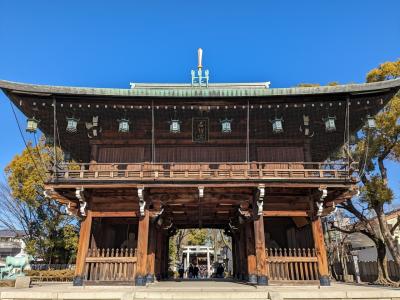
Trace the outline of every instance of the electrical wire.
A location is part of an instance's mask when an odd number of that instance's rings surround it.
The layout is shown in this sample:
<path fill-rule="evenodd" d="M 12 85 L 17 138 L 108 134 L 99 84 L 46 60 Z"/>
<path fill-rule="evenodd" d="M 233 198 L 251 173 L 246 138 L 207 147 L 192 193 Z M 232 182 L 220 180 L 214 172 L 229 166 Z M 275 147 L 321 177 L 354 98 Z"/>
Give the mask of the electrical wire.
<path fill-rule="evenodd" d="M 21 127 L 19 122 L 13 105 L 10 100 L 10 105 L 15 119 L 20 133 L 20 135 L 25 145 L 29 155 L 34 165 L 34 167 L 37 171 L 42 182 L 46 182 L 45 181 L 38 167 L 37 166 L 36 162 L 28 145 L 22 132 Z"/>
<path fill-rule="evenodd" d="M 364 153 L 365 155 L 364 154 L 364 158 L 363 162 L 364 161 L 361 172 L 360 171 L 359 177 L 361 178 L 364 174 L 366 166 L 366 161 L 368 157 L 369 147 L 369 129 L 367 132 L 366 142 L 366 146 L 365 146 L 366 148 Z"/>

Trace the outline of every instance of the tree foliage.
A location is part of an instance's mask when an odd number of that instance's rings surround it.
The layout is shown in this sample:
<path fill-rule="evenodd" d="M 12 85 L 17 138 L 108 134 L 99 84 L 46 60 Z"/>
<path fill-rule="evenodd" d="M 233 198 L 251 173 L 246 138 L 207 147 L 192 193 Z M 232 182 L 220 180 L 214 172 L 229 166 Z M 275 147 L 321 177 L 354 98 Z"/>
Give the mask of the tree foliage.
<path fill-rule="evenodd" d="M 376 82 L 381 81 L 398 78 L 400 77 L 400 59 L 394 62 L 386 62 L 380 65 L 379 66 L 379 67 L 372 70 L 367 74 L 366 81 L 369 82 Z"/>
<path fill-rule="evenodd" d="M 13 159 L 7 166 L 5 170 L 9 188 L 3 186 L 0 201 L 0 207 L 7 207 L 6 213 L 0 215 L 0 224 L 4 227 L 14 230 L 23 229 L 26 235 L 25 240 L 27 252 L 35 257 L 48 263 L 57 262 L 62 262 L 67 263 L 73 261 L 76 251 L 78 239 L 76 221 L 73 217 L 67 215 L 63 206 L 57 202 L 44 196 L 44 183 L 48 177 L 47 170 L 52 167 L 53 157 L 52 149 L 45 145 L 44 139 L 41 139 L 36 147 L 29 143 L 27 148 L 23 150 L 21 154 L 16 155 Z"/>
<path fill-rule="evenodd" d="M 378 283 L 386 283 L 391 281 L 388 275 L 386 257 L 386 247 L 388 248 L 396 264 L 400 269 L 400 253 L 394 236 L 387 223 L 385 213 L 385 207 L 392 202 L 394 197 L 393 192 L 388 184 L 388 174 L 385 164 L 387 160 L 393 160 L 398 161 L 400 154 L 399 148 L 400 128 L 399 120 L 400 118 L 400 97 L 397 95 L 392 98 L 387 106 L 375 116 L 376 127 L 372 128 L 364 127 L 360 133 L 361 137 L 358 141 L 353 150 L 352 157 L 360 162 L 361 194 L 357 203 L 357 199 L 350 199 L 339 206 L 358 219 L 350 229 L 336 228 L 347 233 L 358 232 L 362 233 L 370 238 L 375 243 L 378 253 L 378 260 L 379 272 Z M 372 82 L 397 78 L 400 76 L 400 61 L 395 62 L 386 62 L 368 73 L 367 78 L 367 82 Z"/>

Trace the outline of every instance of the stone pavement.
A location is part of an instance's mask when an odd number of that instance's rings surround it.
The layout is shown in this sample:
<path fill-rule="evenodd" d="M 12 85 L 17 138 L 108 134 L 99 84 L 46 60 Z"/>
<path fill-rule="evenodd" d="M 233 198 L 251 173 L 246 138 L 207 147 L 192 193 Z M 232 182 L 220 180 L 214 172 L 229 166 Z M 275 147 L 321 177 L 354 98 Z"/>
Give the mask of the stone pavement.
<path fill-rule="evenodd" d="M 277 300 L 312 299 L 324 299 L 328 300 L 339 299 L 375 299 L 400 300 L 400 289 L 389 288 L 363 285 L 355 285 L 339 283 L 334 283 L 329 287 L 307 286 L 274 286 L 262 287 L 221 280 L 217 281 L 168 281 L 156 283 L 146 287 L 112 286 L 99 286 L 73 287 L 70 283 L 44 284 L 27 289 L 0 288 L 0 300 L 23 299 L 72 299 L 92 299 L 123 300 L 146 299 L 177 299 L 181 300 L 188 299 L 264 299 Z"/>

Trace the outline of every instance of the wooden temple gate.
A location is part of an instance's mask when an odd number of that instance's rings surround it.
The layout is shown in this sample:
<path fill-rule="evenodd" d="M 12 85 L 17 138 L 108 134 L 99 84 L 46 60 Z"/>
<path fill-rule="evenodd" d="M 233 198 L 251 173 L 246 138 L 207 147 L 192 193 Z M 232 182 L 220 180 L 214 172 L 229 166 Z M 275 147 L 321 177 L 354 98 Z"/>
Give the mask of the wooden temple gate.
<path fill-rule="evenodd" d="M 81 224 L 74 284 L 105 283 L 124 283 L 141 285 L 168 278 L 168 238 L 181 228 L 220 228 L 232 237 L 234 278 L 261 285 L 284 281 L 329 283 L 327 260 L 321 218 L 334 210 L 335 205 L 353 196 L 357 188 L 357 165 L 347 156 L 334 163 L 330 159 L 333 151 L 350 145 L 350 137 L 384 106 L 399 89 L 400 80 L 355 85 L 303 88 L 272 89 L 265 83 L 188 85 L 182 84 L 132 84 L 131 89 L 104 89 L 33 85 L 0 80 L 0 88 L 29 119 L 29 133 L 39 128 L 53 148 L 53 163 L 46 185 L 46 196 L 65 205 L 67 212 L 80 218 Z"/>

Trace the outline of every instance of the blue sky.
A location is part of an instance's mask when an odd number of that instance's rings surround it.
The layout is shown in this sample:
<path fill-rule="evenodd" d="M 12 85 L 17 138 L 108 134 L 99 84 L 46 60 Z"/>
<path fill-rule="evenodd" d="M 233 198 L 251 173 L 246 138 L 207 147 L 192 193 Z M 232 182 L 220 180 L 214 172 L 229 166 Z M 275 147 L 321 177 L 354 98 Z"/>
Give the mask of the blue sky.
<path fill-rule="evenodd" d="M 24 1 L 0 1 L 0 79 L 45 84 L 129 88 L 129 82 L 189 82 L 190 69 L 196 66 L 196 49 L 201 46 L 204 50 L 204 66 L 210 69 L 212 82 L 235 82 L 272 81 L 271 87 L 289 87 L 301 82 L 318 82 L 324 84 L 331 81 L 338 81 L 342 83 L 364 82 L 366 73 L 380 63 L 400 58 L 400 0 L 347 0 L 325 1 L 315 0 L 293 1 L 228 1 L 222 0 L 206 1 L 73 1 Z M 0 120 L 1 128 L 0 167 L 1 171 L 13 155 L 24 147 L 6 97 L 0 94 Z M 394 164 L 390 164 L 390 182 L 399 196 L 400 172 Z M 25 118 L 19 115 L 21 122 L 25 124 Z"/>

